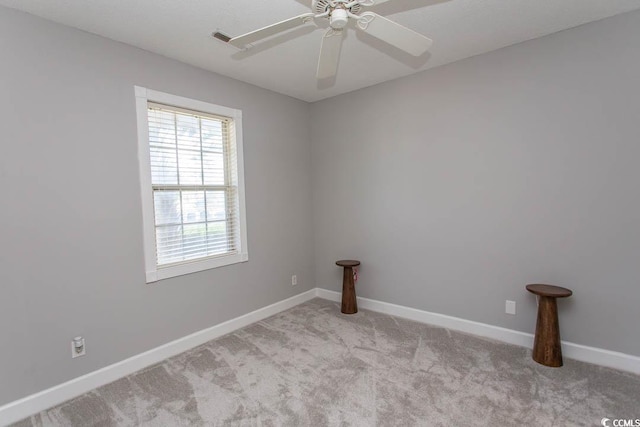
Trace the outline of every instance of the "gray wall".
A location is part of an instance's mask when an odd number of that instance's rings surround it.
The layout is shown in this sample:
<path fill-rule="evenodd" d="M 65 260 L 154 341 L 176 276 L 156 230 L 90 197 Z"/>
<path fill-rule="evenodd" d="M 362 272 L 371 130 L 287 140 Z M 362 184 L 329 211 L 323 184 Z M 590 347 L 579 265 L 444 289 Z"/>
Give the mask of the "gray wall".
<path fill-rule="evenodd" d="M 523 287 L 528 283 L 553 283 L 574 289 L 574 297 L 560 302 L 562 339 L 640 356 L 639 312 L 640 290 L 640 203 L 638 187 L 640 182 L 640 12 L 634 12 L 538 39 L 312 105 L 313 185 L 317 285 L 338 291 L 342 273 L 333 263 L 340 258 L 357 258 L 363 262 L 357 293 L 361 296 L 527 332 L 534 331 L 536 301 Z M 517 301 L 517 316 L 504 314 L 505 299 Z"/>
<path fill-rule="evenodd" d="M 309 104 L 198 69 L 115 42 L 0 7 L 0 121 L 1 136 L 0 174 L 3 190 L 0 214 L 0 339 L 0 405 L 57 384 L 314 287 L 312 245 L 309 116 Z M 243 110 L 249 255 L 250 262 L 145 285 L 138 175 L 134 84 Z M 77 334 L 87 338 L 88 356 L 71 360 L 70 341 Z M 292 288 L 290 275 L 297 273 L 300 285 Z"/>
<path fill-rule="evenodd" d="M 4 185 L 0 221 L 0 340 L 0 405 L 317 286 L 338 290 L 341 276 L 333 261 L 351 256 L 363 260 L 358 295 L 525 331 L 533 331 L 535 300 L 522 289 L 527 282 L 551 282 L 574 288 L 576 296 L 561 303 L 562 333 L 570 341 L 640 355 L 640 339 L 633 328 L 638 322 L 640 238 L 639 168 L 640 76 L 640 12 L 624 15 L 311 105 L 117 43 L 0 7 L 0 125 L 3 133 L 0 178 Z M 243 110 L 250 262 L 145 285 L 144 277 L 134 95 L 134 84 Z M 68 341 L 77 334 L 87 337 L 88 355 L 72 361 Z M 518 316 L 503 315 L 505 298 L 518 301 Z M 290 274 L 299 274 L 299 287 L 290 287 Z"/>

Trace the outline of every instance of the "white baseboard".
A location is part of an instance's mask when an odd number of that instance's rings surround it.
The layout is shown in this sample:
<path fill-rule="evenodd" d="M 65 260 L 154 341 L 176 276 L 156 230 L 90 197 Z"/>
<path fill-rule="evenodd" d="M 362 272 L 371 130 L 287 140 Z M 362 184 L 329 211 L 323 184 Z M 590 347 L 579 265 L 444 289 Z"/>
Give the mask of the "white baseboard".
<path fill-rule="evenodd" d="M 533 334 L 526 333 L 496 326 L 431 312 L 416 309 L 375 300 L 358 297 L 357 302 L 360 308 L 366 309 L 429 324 L 493 339 L 507 343 L 529 348 L 533 347 Z M 634 373 L 640 375 L 640 357 L 574 343 L 562 341 L 563 357 Z M 320 288 L 316 288 L 318 297 L 334 301 L 341 301 L 341 293 Z"/>
<path fill-rule="evenodd" d="M 365 298 L 357 297 L 358 307 L 403 318 L 472 334 L 497 340 L 508 343 L 531 348 L 533 343 L 533 335 L 508 329 L 454 317 L 393 304 Z M 333 291 L 317 288 L 317 293 L 318 297 L 334 301 L 341 301 L 341 293 Z"/>
<path fill-rule="evenodd" d="M 317 297 L 315 289 L 308 291 L 206 329 L 197 332 L 148 351 L 53 387 L 10 403 L 0 407 L 0 425 L 7 425 L 18 421 L 99 387 L 121 378 L 166 359 L 238 329 L 266 318 Z"/>
<path fill-rule="evenodd" d="M 317 297 L 334 301 L 341 301 L 341 293 L 320 288 L 316 288 L 311 290 L 187 336 L 122 361 L 5 405 L 0 407 L 0 425 L 6 425 L 20 420 L 128 375 L 197 346 Z M 357 297 L 359 307 L 420 322 L 443 327 L 530 348 L 533 342 L 533 335 L 513 330 L 454 317 L 370 299 Z M 640 375 L 640 357 L 563 341 L 564 357 L 635 373 Z"/>

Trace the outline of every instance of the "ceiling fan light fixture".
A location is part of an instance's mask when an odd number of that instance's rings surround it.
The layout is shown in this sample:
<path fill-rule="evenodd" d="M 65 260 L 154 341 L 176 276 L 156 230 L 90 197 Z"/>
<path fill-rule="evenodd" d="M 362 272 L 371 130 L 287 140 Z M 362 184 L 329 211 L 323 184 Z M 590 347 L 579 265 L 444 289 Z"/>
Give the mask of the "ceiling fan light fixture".
<path fill-rule="evenodd" d="M 330 16 L 330 26 L 334 29 L 339 30 L 343 28 L 347 25 L 349 17 L 348 13 L 345 9 L 339 8 L 335 8 L 332 12 Z"/>

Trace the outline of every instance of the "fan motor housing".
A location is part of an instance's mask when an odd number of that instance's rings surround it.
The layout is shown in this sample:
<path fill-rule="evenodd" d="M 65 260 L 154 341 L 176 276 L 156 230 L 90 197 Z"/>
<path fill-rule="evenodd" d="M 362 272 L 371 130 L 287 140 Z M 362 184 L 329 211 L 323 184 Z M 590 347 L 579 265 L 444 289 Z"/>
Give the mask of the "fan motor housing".
<path fill-rule="evenodd" d="M 331 8 L 327 0 L 312 0 L 312 11 L 316 14 L 320 14 L 324 13 Z M 361 11 L 361 4 L 357 4 L 348 9 L 353 13 L 357 14 Z"/>

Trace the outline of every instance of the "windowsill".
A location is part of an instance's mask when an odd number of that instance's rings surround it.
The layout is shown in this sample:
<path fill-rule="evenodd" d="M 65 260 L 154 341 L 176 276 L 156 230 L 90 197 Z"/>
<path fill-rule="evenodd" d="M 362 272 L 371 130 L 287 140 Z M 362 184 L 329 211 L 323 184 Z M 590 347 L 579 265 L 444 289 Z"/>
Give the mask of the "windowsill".
<path fill-rule="evenodd" d="M 193 273 L 248 261 L 248 254 L 245 253 L 231 255 L 204 259 L 191 262 L 164 267 L 160 267 L 155 271 L 146 271 L 146 283 L 150 283 L 169 278 Z"/>

